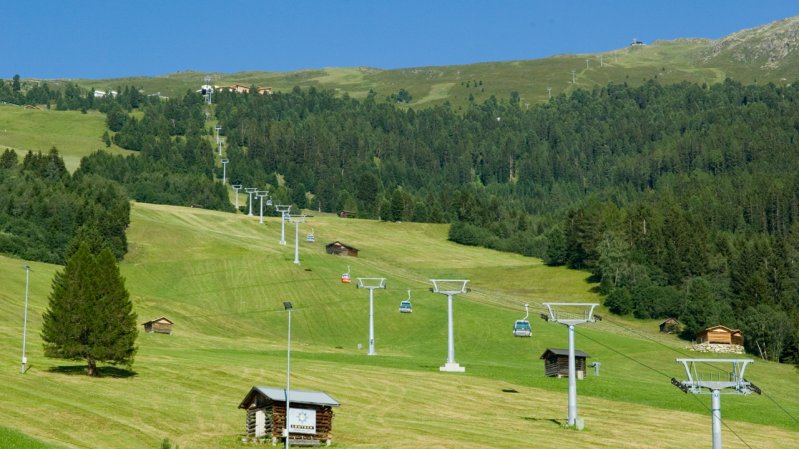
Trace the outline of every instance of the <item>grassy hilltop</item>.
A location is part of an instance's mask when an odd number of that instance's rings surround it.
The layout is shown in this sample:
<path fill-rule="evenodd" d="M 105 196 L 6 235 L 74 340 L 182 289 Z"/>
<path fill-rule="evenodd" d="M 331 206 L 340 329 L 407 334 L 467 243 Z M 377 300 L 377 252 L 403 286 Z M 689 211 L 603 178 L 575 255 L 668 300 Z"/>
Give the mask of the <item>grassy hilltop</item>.
<path fill-rule="evenodd" d="M 165 437 L 185 448 L 235 447 L 244 425 L 244 412 L 235 408 L 252 385 L 283 386 L 286 366 L 286 317 L 281 301 L 292 300 L 292 388 L 324 390 L 342 403 L 333 422 L 336 447 L 558 447 L 568 443 L 594 447 L 696 447 L 710 444 L 709 396 L 687 396 L 669 384 L 669 377 L 684 377 L 674 359 L 685 355 L 684 342 L 656 333 L 656 322 L 628 322 L 615 317 L 577 329 L 577 346 L 602 363 L 601 377 L 590 375 L 578 384 L 580 413 L 588 427 L 581 433 L 559 427 L 566 414 L 566 380 L 546 378 L 539 357 L 546 347 L 566 347 L 566 328 L 537 319 L 543 301 L 597 301 L 582 272 L 543 266 L 539 260 L 446 242 L 446 225 L 374 222 L 317 215 L 301 228 L 300 266 L 293 265 L 293 226 L 286 227 L 288 246 L 279 246 L 280 226 L 277 217 L 260 226 L 257 218 L 196 209 L 134 204 L 129 235 L 131 250 L 121 267 L 141 322 L 164 315 L 176 322 L 174 336 L 141 334 L 134 372 L 106 369 L 104 378 L 92 379 L 82 375 L 81 363 L 43 358 L 39 331 L 52 276 L 59 267 L 32 262 L 28 338 L 29 373 L 19 374 L 25 278 L 21 260 L 0 257 L 5 288 L 0 293 L 0 381 L 4 386 L 0 420 L 5 426 L 65 447 L 153 448 Z M 799 447 L 799 424 L 790 417 L 799 415 L 795 368 L 757 361 L 746 374 L 770 396 L 723 397 L 723 421 L 752 447 Z M 467 369 L 466 374 L 438 373 L 446 358 L 446 299 L 427 291 L 429 278 L 471 278 L 473 291 L 455 299 L 456 360 Z M 375 291 L 375 344 L 377 356 L 367 357 L 368 292 L 338 281 L 349 264 L 353 277 L 387 277 L 388 289 Z M 512 321 L 522 317 L 524 302 L 530 302 L 534 336 L 528 339 L 511 337 Z M 324 244 L 336 240 L 351 244 L 362 250 L 358 259 L 325 255 Z M 415 312 L 401 315 L 396 308 L 411 288 Z M 725 447 L 746 447 L 725 427 Z M 313 227 L 317 243 L 301 238 Z"/>
<path fill-rule="evenodd" d="M 636 85 L 653 78 L 665 84 L 686 81 L 699 84 L 720 82 L 729 77 L 746 84 L 762 82 L 786 83 L 796 81 L 798 60 L 799 17 L 793 17 L 735 33 L 716 40 L 696 38 L 654 42 L 641 46 L 625 46 L 594 54 L 555 55 L 544 59 L 491 62 L 463 65 L 421 67 L 387 70 L 369 67 L 323 68 L 284 72 L 203 73 L 188 71 L 155 77 L 136 77 L 96 80 L 72 80 L 84 88 L 111 89 L 126 85 L 140 86 L 147 94 L 181 95 L 188 90 L 198 90 L 208 75 L 216 85 L 240 84 L 272 87 L 276 91 L 290 90 L 295 86 L 332 89 L 362 99 L 372 89 L 381 99 L 405 89 L 413 96 L 409 106 L 419 108 L 449 102 L 456 107 L 464 107 L 471 99 L 480 104 L 492 95 L 507 99 L 515 90 L 523 103 L 535 104 L 546 101 L 551 90 L 552 95 L 570 92 L 578 88 L 591 88 L 612 82 Z"/>

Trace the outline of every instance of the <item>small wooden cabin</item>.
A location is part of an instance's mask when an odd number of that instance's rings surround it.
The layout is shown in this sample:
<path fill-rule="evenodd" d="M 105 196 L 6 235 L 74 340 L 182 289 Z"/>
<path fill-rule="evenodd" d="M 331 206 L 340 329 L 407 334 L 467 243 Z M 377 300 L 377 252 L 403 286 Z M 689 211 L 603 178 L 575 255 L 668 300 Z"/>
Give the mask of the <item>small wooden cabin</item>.
<path fill-rule="evenodd" d="M 342 243 L 338 241 L 331 243 L 326 245 L 326 251 L 328 254 L 339 255 L 343 255 L 348 256 L 357 257 L 359 250 L 353 247 Z"/>
<path fill-rule="evenodd" d="M 568 356 L 568 349 L 551 348 L 547 348 L 540 358 L 545 360 L 545 375 L 549 377 L 568 377 L 569 373 Z M 575 358 L 576 374 L 578 379 L 584 379 L 586 372 L 586 359 L 591 356 L 580 350 L 575 350 Z"/>
<path fill-rule="evenodd" d="M 289 439 L 290 445 L 317 445 L 323 442 L 327 445 L 331 444 L 332 433 L 333 407 L 340 406 L 340 403 L 325 393 L 317 391 L 289 390 L 289 412 L 291 428 L 289 432 Z M 256 439 L 271 438 L 274 445 L 282 436 L 286 421 L 286 401 L 285 388 L 259 387 L 254 386 L 237 407 L 246 411 L 246 437 Z"/>
<path fill-rule="evenodd" d="M 668 318 L 659 324 L 660 332 L 670 334 L 674 333 L 678 333 L 682 331 L 682 324 L 675 318 Z"/>
<path fill-rule="evenodd" d="M 354 218 L 356 215 L 356 213 L 352 211 L 342 210 L 340 212 L 339 210 L 338 216 L 341 218 Z"/>
<path fill-rule="evenodd" d="M 696 341 L 701 344 L 705 343 L 714 344 L 743 345 L 743 337 L 741 331 L 736 329 L 732 329 L 722 325 L 709 327 L 699 332 L 696 335 Z"/>
<path fill-rule="evenodd" d="M 152 333 L 157 333 L 172 334 L 172 330 L 173 322 L 165 317 L 162 317 L 143 323 L 144 328 L 145 332 Z"/>

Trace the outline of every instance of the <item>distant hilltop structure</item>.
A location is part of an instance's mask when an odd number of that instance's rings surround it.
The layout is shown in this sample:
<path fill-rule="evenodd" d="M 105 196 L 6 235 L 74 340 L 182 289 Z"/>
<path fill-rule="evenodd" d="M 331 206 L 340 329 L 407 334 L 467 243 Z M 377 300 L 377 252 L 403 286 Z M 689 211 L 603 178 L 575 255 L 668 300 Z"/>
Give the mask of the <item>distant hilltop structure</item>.
<path fill-rule="evenodd" d="M 224 91 L 242 93 L 250 93 L 251 87 L 239 84 L 236 84 L 224 86 L 215 85 L 213 86 L 205 84 L 197 91 L 205 96 L 207 92 L 220 91 Z M 256 92 L 262 95 L 267 94 L 272 95 L 273 91 L 272 87 L 257 87 Z"/>
<path fill-rule="evenodd" d="M 630 45 L 631 47 L 636 46 L 644 46 L 646 45 L 643 41 L 636 39 L 638 38 L 633 38 L 633 39 Z"/>

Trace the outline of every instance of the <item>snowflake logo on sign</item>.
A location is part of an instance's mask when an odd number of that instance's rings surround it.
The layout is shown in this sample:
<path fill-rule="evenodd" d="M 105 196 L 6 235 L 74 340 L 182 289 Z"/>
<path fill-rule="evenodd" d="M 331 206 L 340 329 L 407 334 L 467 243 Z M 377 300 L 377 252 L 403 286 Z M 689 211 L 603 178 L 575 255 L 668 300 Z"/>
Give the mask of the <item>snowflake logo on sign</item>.
<path fill-rule="evenodd" d="M 297 415 L 297 419 L 301 425 L 306 423 L 308 420 L 308 416 L 306 412 L 301 412 Z"/>

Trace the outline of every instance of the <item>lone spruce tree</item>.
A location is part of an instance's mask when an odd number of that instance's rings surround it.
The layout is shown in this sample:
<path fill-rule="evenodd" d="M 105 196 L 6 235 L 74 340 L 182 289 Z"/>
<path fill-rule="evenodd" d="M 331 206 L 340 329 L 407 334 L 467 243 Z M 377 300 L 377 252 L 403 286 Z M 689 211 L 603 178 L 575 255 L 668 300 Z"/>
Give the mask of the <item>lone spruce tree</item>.
<path fill-rule="evenodd" d="M 118 364 L 131 367 L 136 350 L 135 341 L 137 336 L 136 315 L 132 310 L 132 304 L 112 252 L 106 247 L 97 254 L 92 254 L 88 244 L 83 242 L 68 260 L 63 271 L 56 273 L 49 298 L 48 308 L 43 315 L 42 337 L 46 356 L 73 360 L 86 360 L 88 376 L 97 376 L 97 362 L 105 362 L 114 365 Z"/>

